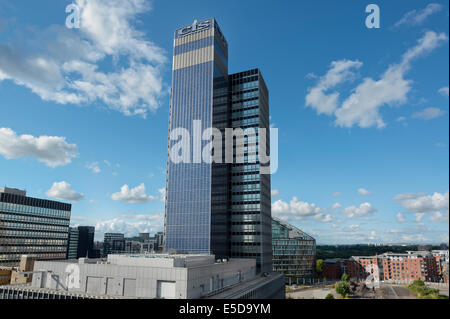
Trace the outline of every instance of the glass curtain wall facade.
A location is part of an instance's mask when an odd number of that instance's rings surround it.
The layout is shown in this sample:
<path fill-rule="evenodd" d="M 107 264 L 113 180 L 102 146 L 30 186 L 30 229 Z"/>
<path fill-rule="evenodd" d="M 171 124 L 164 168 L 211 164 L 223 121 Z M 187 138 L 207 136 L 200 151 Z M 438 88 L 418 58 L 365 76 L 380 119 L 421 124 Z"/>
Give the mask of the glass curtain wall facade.
<path fill-rule="evenodd" d="M 79 226 L 78 229 L 79 233 L 78 242 L 78 248 L 77 257 L 80 258 L 88 257 L 89 258 L 94 258 L 95 255 L 93 250 L 94 250 L 95 227 L 91 226 Z"/>
<path fill-rule="evenodd" d="M 269 100 L 268 91 L 259 69 L 228 75 L 228 45 L 214 18 L 175 30 L 173 73 L 169 127 L 169 134 L 176 128 L 184 128 L 193 136 L 193 121 L 201 120 L 202 130 L 213 127 L 222 133 L 222 163 L 193 163 L 193 157 L 190 153 L 190 163 L 172 163 L 168 155 L 166 189 L 165 234 L 165 252 L 174 251 L 181 253 L 213 253 L 218 258 L 250 258 L 257 259 L 258 271 L 268 272 L 272 271 L 272 255 L 270 175 L 260 175 L 258 136 L 245 137 L 244 154 L 244 164 L 225 163 L 225 129 L 269 128 Z M 173 146 L 180 142 L 168 140 L 168 154 Z M 270 138 L 268 130 L 266 148 L 270 153 Z M 202 141 L 201 149 L 210 142 Z"/>
<path fill-rule="evenodd" d="M 103 253 L 103 257 L 107 257 L 108 254 L 119 254 L 124 252 L 125 250 L 125 239 L 124 234 L 120 233 L 105 233 L 104 236 Z"/>
<path fill-rule="evenodd" d="M 230 256 L 236 258 L 256 258 L 258 271 L 267 272 L 272 272 L 272 242 L 271 209 L 271 195 L 270 174 L 260 174 L 259 151 L 259 135 L 254 136 L 245 136 L 244 141 L 244 163 L 232 163 L 230 171 L 230 185 L 231 197 L 229 202 L 230 228 Z M 229 99 L 230 103 L 231 127 L 244 129 L 253 128 L 256 132 L 260 128 L 266 129 L 266 150 L 270 155 L 269 112 L 269 99 L 267 87 L 259 69 L 255 69 L 230 75 L 229 82 L 230 94 Z M 236 150 L 236 142 L 233 146 Z M 263 166 L 271 165 L 268 163 Z"/>
<path fill-rule="evenodd" d="M 78 257 L 78 245 L 79 233 L 78 228 L 73 227 L 69 227 L 69 234 L 67 252 L 67 259 L 77 259 Z"/>
<path fill-rule="evenodd" d="M 26 196 L 26 192 L 18 190 L 5 188 L 0 188 L 0 266 L 17 266 L 20 261 L 21 255 L 26 254 L 34 255 L 38 260 L 49 260 L 66 259 L 71 209 L 71 205 L 59 202 L 29 197 Z"/>
<path fill-rule="evenodd" d="M 273 270 L 279 272 L 283 272 L 287 281 L 297 281 L 303 279 L 309 279 L 314 277 L 315 273 L 316 247 L 316 242 L 314 238 L 292 225 L 274 217 L 272 221 L 273 263 Z"/>
<path fill-rule="evenodd" d="M 191 151 L 190 158 L 190 163 L 173 163 L 168 156 L 166 189 L 165 246 L 166 251 L 174 250 L 180 253 L 208 253 L 215 252 L 218 258 L 226 256 L 226 211 L 222 197 L 227 188 L 212 189 L 216 185 L 222 185 L 213 181 L 222 178 L 221 174 L 213 174 L 212 164 L 204 163 L 201 159 L 195 160 Z M 199 23 L 195 21 L 193 25 L 175 30 L 173 70 L 173 77 L 169 126 L 169 135 L 175 128 L 183 128 L 189 131 L 191 138 L 194 134 L 193 121 L 201 121 L 200 137 L 204 129 L 213 127 L 214 90 L 223 90 L 227 87 L 228 69 L 228 51 L 227 43 L 214 19 L 209 19 Z M 178 141 L 169 141 L 168 146 L 170 150 Z M 210 142 L 202 140 L 200 148 L 202 149 Z M 218 234 L 217 238 L 211 237 L 212 233 Z"/>

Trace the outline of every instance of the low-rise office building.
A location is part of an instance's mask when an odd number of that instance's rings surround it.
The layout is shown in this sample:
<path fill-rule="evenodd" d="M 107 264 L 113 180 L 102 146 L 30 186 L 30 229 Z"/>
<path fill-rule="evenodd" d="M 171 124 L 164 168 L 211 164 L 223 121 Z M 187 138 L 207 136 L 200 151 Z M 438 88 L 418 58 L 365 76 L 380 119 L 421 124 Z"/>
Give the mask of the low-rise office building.
<path fill-rule="evenodd" d="M 314 277 L 315 273 L 316 247 L 316 242 L 314 238 L 292 225 L 273 216 L 272 221 L 273 271 L 283 272 L 288 282 L 298 282 L 305 279 L 310 279 Z"/>
<path fill-rule="evenodd" d="M 68 235 L 71 211 L 71 205 L 60 202 L 30 197 L 26 196 L 26 191 L 5 187 L 0 189 L 0 266 L 9 266 L 13 267 L 18 266 L 20 259 L 22 255 L 33 254 L 39 259 L 48 260 L 65 259 L 67 253 Z"/>
<path fill-rule="evenodd" d="M 59 298 L 147 298 L 184 299 L 211 298 L 259 298 L 263 299 L 284 298 L 284 279 L 282 274 L 274 273 L 256 274 L 257 265 L 255 259 L 242 259 L 216 260 L 214 255 L 185 255 L 150 254 L 146 255 L 109 255 L 107 260 L 93 260 L 82 258 L 76 263 L 67 260 L 51 262 L 39 261 L 35 263 L 32 284 L 27 286 L 0 286 L 0 298 L 7 299 L 26 298 L 30 299 Z"/>

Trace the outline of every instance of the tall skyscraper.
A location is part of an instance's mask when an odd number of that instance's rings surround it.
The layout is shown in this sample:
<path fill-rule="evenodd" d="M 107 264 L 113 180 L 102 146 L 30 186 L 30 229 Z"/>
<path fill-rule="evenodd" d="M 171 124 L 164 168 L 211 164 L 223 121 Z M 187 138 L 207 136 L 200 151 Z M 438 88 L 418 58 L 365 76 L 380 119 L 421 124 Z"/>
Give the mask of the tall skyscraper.
<path fill-rule="evenodd" d="M 0 266 L 17 266 L 22 255 L 30 254 L 39 260 L 66 259 L 71 209 L 71 204 L 48 200 L 29 197 L 26 196 L 26 191 L 4 187 L 0 189 Z"/>
<path fill-rule="evenodd" d="M 170 159 L 169 154 L 178 141 L 169 139 L 168 152 L 166 191 L 165 234 L 165 250 L 186 253 L 215 254 L 217 258 L 237 257 L 244 258 L 253 258 L 257 260 L 258 271 L 272 271 L 270 175 L 261 175 L 260 170 L 258 136 L 250 137 L 245 137 L 243 163 L 216 162 L 210 163 L 196 157 L 195 150 L 189 154 L 188 162 L 177 163 Z M 256 69 L 231 75 L 228 74 L 228 44 L 215 19 L 208 19 L 176 30 L 174 42 L 173 77 L 169 126 L 169 135 L 180 128 L 187 130 L 192 138 L 209 128 L 215 128 L 222 133 L 223 156 L 225 154 L 225 129 L 230 128 L 264 128 L 269 129 L 269 103 L 268 92 L 260 71 Z M 193 138 L 190 144 L 203 150 L 210 141 L 206 140 L 197 143 Z M 194 122 L 201 123 L 201 129 Z"/>

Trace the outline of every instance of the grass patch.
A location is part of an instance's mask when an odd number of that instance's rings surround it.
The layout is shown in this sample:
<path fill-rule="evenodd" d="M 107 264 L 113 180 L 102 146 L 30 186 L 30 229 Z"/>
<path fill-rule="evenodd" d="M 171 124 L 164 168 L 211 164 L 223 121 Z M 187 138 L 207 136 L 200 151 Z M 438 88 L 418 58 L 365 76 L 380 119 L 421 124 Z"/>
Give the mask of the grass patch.
<path fill-rule="evenodd" d="M 422 280 L 415 280 L 413 283 L 408 286 L 407 285 L 407 289 L 419 299 L 449 299 L 449 297 L 444 295 L 440 294 L 438 289 L 428 288 Z"/>

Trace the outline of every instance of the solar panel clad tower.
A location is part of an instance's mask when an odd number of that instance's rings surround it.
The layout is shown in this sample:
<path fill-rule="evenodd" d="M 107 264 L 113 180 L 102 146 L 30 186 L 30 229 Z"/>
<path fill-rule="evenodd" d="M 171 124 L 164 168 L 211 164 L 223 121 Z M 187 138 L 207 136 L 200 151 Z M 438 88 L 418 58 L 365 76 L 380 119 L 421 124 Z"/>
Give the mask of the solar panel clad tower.
<path fill-rule="evenodd" d="M 226 110 L 227 98 L 228 64 L 228 47 L 227 43 L 214 19 L 209 19 L 200 22 L 196 21 L 191 25 L 175 30 L 172 87 L 169 127 L 169 133 L 178 128 L 185 128 L 193 137 L 194 133 L 194 121 L 200 121 L 202 130 L 213 127 L 213 114 L 215 89 L 217 93 L 223 92 L 225 96 L 224 103 Z M 218 207 L 218 212 L 211 208 L 214 201 L 213 194 L 213 164 L 204 163 L 193 158 L 192 152 L 190 158 L 190 163 L 174 163 L 168 156 L 166 190 L 165 247 L 166 251 L 175 250 L 181 253 L 209 253 L 213 252 L 219 257 L 225 257 L 227 253 L 227 234 L 226 205 L 213 205 Z M 178 142 L 169 140 L 169 150 Z M 201 141 L 201 150 L 209 142 Z M 212 239 L 211 233 L 218 234 Z M 226 192 L 226 186 L 221 190 Z M 224 197 L 219 194 L 218 198 Z"/>

